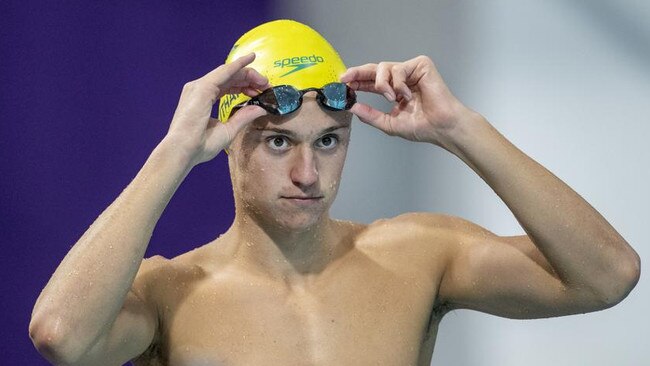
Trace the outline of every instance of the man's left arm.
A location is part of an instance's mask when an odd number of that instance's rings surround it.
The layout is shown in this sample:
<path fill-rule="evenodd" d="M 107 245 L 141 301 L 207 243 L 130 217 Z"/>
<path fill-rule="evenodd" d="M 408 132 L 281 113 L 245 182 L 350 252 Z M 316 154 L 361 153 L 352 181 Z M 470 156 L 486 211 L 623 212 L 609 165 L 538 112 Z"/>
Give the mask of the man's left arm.
<path fill-rule="evenodd" d="M 433 143 L 455 154 L 485 180 L 510 209 L 528 235 L 513 237 L 498 237 L 475 225 L 457 225 L 468 234 L 457 243 L 482 242 L 476 245 L 458 245 L 447 267 L 455 267 L 455 272 L 446 276 L 447 288 L 442 291 L 478 309 L 498 310 L 506 302 L 504 294 L 511 295 L 512 301 L 538 306 L 538 315 L 567 313 L 616 304 L 627 295 L 639 280 L 640 260 L 638 255 L 619 234 L 597 211 L 561 180 L 517 148 L 496 130 L 485 118 L 462 105 L 451 93 L 428 57 L 420 56 L 404 62 L 384 62 L 350 68 L 340 79 L 355 89 L 379 94 L 396 103 L 388 114 L 358 102 L 351 110 L 360 120 L 389 134 L 415 141 Z M 567 310 L 544 311 L 558 305 Z M 554 270 L 549 272 L 546 264 Z"/>
<path fill-rule="evenodd" d="M 565 285 L 583 288 L 587 287 L 607 303 L 614 303 L 625 297 L 637 283 L 640 273 L 640 257 L 603 216 L 570 187 L 540 164 L 526 155 L 503 136 L 487 121 L 478 114 L 471 113 L 460 118 L 459 122 L 446 138 L 445 146 L 469 166 L 488 184 L 510 209 L 528 235 L 509 239 L 516 241 L 531 241 L 550 263 L 558 277 Z"/>

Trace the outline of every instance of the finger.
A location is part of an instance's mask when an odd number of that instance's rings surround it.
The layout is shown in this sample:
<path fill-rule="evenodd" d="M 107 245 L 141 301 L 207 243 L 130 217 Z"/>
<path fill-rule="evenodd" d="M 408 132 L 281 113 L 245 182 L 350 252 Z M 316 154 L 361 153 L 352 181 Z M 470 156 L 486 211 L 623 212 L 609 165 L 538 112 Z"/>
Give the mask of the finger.
<path fill-rule="evenodd" d="M 253 68 L 245 67 L 236 73 L 231 80 L 234 81 L 241 81 L 248 82 L 255 85 L 262 86 L 267 85 L 269 81 L 268 78 L 262 75 L 257 71 Z"/>
<path fill-rule="evenodd" d="M 268 79 L 252 68 L 245 66 L 251 63 L 255 57 L 254 52 L 234 60 L 230 63 L 222 65 L 200 78 L 210 85 L 220 90 L 235 84 L 242 86 L 244 85 L 251 84 L 260 87 L 264 86 L 268 84 Z"/>
<path fill-rule="evenodd" d="M 376 90 L 380 92 L 390 101 L 395 101 L 396 94 L 391 85 L 391 65 L 384 62 L 380 62 L 377 68 L 375 82 L 375 86 Z"/>
<path fill-rule="evenodd" d="M 262 89 L 260 90 L 266 89 L 269 85 L 268 79 L 258 73 L 254 70 L 249 68 L 244 68 L 233 75 L 231 78 L 220 85 L 212 85 L 220 95 L 231 93 L 229 94 L 238 93 L 245 88 Z"/>
<path fill-rule="evenodd" d="M 412 95 L 410 89 L 406 83 L 407 75 L 408 77 L 407 69 L 402 65 L 396 65 L 392 70 L 392 84 L 393 88 L 397 93 L 396 99 L 402 100 L 402 97 L 409 101 L 412 99 Z"/>
<path fill-rule="evenodd" d="M 252 85 L 262 87 L 268 84 L 268 79 L 259 73 L 255 70 L 251 68 L 243 68 L 232 76 L 232 78 L 228 81 L 227 86 L 247 86 Z"/>
<path fill-rule="evenodd" d="M 241 87 L 230 87 L 222 92 L 225 94 L 238 94 L 242 93 L 246 95 L 251 97 L 255 96 L 261 92 L 258 88 L 250 86 L 245 86 Z"/>
<path fill-rule="evenodd" d="M 418 56 L 404 62 L 400 65 L 404 70 L 406 86 L 413 86 L 420 83 L 425 78 L 436 83 L 444 83 L 434 64 L 430 58 L 426 56 Z"/>
<path fill-rule="evenodd" d="M 248 54 L 238 58 L 229 63 L 220 66 L 206 74 L 201 78 L 215 85 L 220 85 L 230 78 L 247 65 L 254 61 L 256 55 L 252 52 Z"/>
<path fill-rule="evenodd" d="M 250 97 L 253 97 L 259 95 L 261 92 L 258 90 L 253 88 L 247 87 L 245 88 L 243 88 L 241 92 L 246 95 Z"/>
<path fill-rule="evenodd" d="M 352 81 L 375 80 L 377 64 L 372 63 L 363 65 L 349 68 L 340 77 L 340 81 L 346 83 Z"/>
<path fill-rule="evenodd" d="M 374 93 L 381 94 L 381 92 L 376 89 L 374 81 L 352 81 L 347 84 L 354 90 L 357 91 L 369 92 Z"/>
<path fill-rule="evenodd" d="M 257 90 L 263 91 L 267 89 L 272 87 L 272 86 L 268 80 L 268 79 L 264 78 L 266 79 L 266 82 L 261 84 L 255 84 Z"/>
<path fill-rule="evenodd" d="M 382 131 L 392 136 L 394 133 L 391 123 L 390 116 L 383 112 L 363 103 L 357 102 L 353 106 L 350 110 L 355 115 L 363 122 L 381 130 Z"/>

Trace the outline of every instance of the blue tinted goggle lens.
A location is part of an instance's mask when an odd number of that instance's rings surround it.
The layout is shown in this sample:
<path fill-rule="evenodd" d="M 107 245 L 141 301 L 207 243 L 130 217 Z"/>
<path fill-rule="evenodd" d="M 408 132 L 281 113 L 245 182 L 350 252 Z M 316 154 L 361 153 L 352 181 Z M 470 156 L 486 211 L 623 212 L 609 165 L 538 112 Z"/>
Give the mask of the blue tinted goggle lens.
<path fill-rule="evenodd" d="M 278 112 L 282 115 L 290 113 L 298 109 L 300 105 L 302 94 L 296 89 L 292 87 L 288 86 L 279 86 L 271 89 L 272 92 L 275 98 L 276 103 L 274 103 Z"/>
<path fill-rule="evenodd" d="M 325 85 L 322 89 L 322 93 L 325 97 L 323 102 L 328 106 L 334 109 L 342 110 L 346 109 L 347 101 L 347 85 L 342 83 L 334 83 Z"/>

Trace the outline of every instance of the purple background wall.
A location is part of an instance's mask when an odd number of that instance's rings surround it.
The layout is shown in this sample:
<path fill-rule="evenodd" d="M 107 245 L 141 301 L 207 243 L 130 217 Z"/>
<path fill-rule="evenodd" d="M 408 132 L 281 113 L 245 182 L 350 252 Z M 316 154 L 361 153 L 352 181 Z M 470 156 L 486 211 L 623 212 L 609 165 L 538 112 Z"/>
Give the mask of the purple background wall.
<path fill-rule="evenodd" d="M 28 336 L 28 324 L 35 300 L 66 253 L 95 219 L 121 192 L 135 176 L 153 149 L 166 133 L 184 83 L 199 77 L 221 64 L 234 41 L 247 29 L 270 19 L 270 1 L 140 2 L 136 3 L 44 2 L 3 1 L 0 5 L 0 184 L 0 204 L 2 299 L 0 363 L 6 365 L 33 365 L 48 364 L 35 350 Z M 196 167 L 181 186 L 159 221 L 145 256 L 160 254 L 170 258 L 209 241 L 228 228 L 235 213 L 225 155 L 221 154 L 214 160 Z"/>

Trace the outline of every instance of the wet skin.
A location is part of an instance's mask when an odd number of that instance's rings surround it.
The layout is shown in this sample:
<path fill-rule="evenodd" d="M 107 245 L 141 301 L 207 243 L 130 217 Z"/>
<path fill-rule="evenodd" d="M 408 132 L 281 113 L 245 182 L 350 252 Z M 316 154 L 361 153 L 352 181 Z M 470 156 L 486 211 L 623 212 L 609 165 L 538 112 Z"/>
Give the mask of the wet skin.
<path fill-rule="evenodd" d="M 148 285 L 149 301 L 157 307 L 160 323 L 153 344 L 135 365 L 317 365 L 348 364 L 371 365 L 429 365 L 439 323 L 445 311 L 434 304 L 441 276 L 443 248 L 431 247 L 426 253 L 404 240 L 391 240 L 401 236 L 400 232 L 415 230 L 405 217 L 375 222 L 368 226 L 344 222 L 331 222 L 340 236 L 341 253 L 331 257 L 331 262 L 321 270 L 304 274 L 300 282 L 291 284 L 281 279 L 274 279 L 248 270 L 249 264 L 236 253 L 241 243 L 232 240 L 225 235 L 214 242 L 172 260 L 156 257 L 147 259 L 142 266 L 136 282 Z"/>
<path fill-rule="evenodd" d="M 303 107 L 290 118 L 268 117 L 259 118 L 238 135 L 231 146 L 229 160 L 236 205 L 236 218 L 231 228 L 216 240 L 171 260 L 158 256 L 143 260 L 133 287 L 158 314 L 158 325 L 152 345 L 135 361 L 136 365 L 329 365 L 337 364 L 429 365 L 439 323 L 446 310 L 435 301 L 444 266 L 445 244 L 451 237 L 446 230 L 440 229 L 439 243 L 423 247 L 417 239 L 420 232 L 412 213 L 366 225 L 330 219 L 328 212 L 337 192 L 350 136 L 350 115 L 325 111 L 307 94 Z"/>

